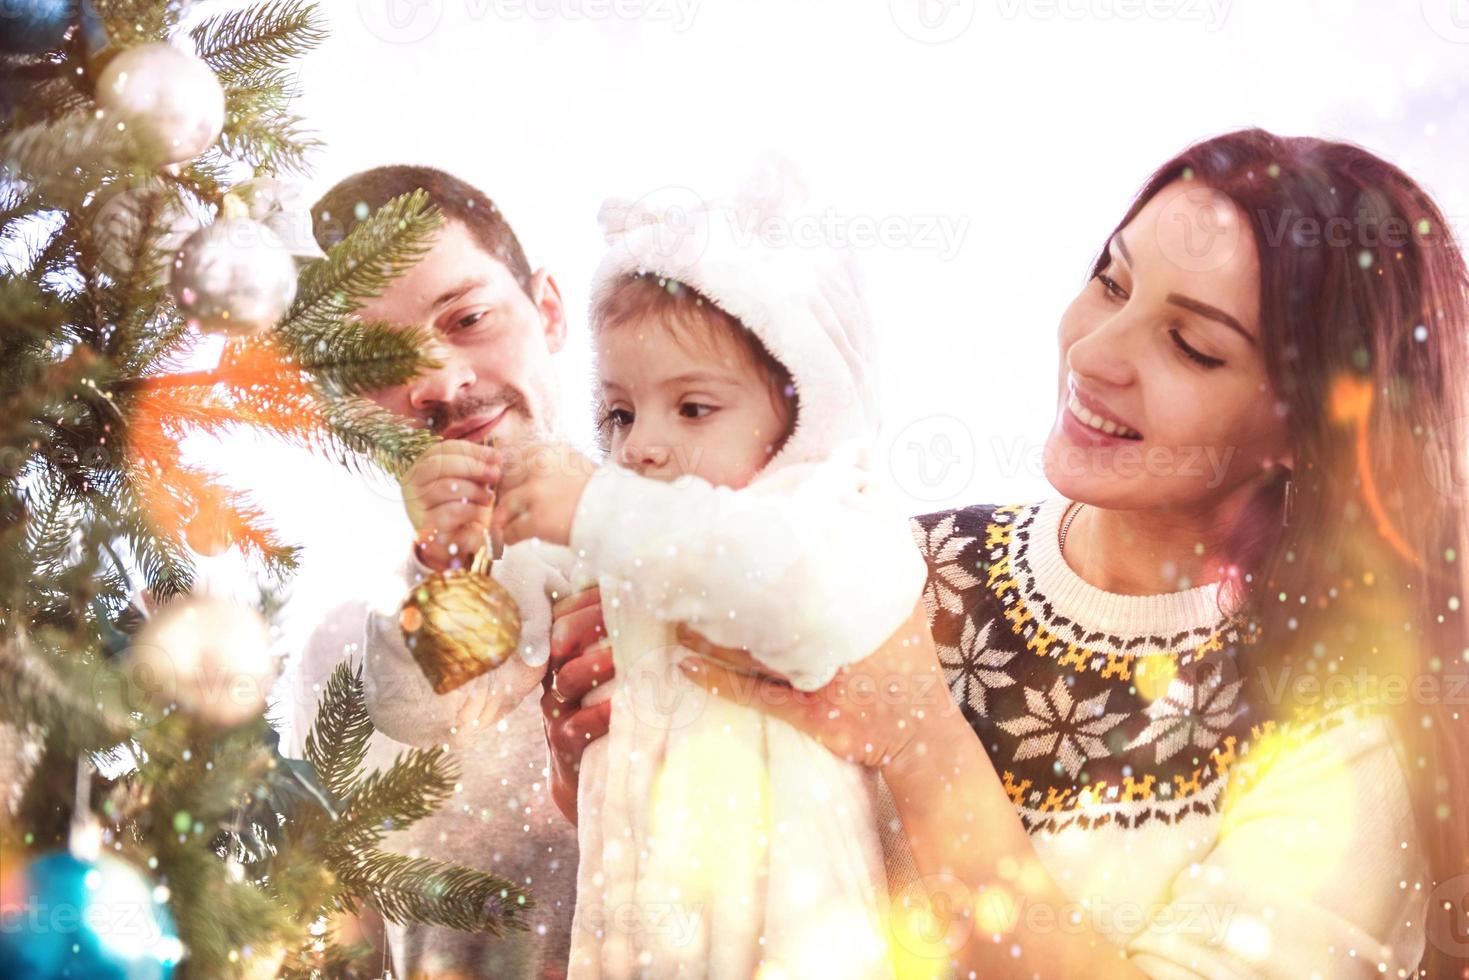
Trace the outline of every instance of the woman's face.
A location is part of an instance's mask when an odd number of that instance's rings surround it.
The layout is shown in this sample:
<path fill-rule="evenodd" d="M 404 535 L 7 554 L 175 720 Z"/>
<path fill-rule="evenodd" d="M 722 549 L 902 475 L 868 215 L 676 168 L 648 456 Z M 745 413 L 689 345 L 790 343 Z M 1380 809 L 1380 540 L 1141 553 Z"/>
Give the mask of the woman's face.
<path fill-rule="evenodd" d="M 1108 509 L 1164 509 L 1207 514 L 1280 461 L 1288 464 L 1286 423 L 1270 385 L 1260 344 L 1258 253 L 1248 221 L 1228 197 L 1200 184 L 1179 180 L 1161 190 L 1110 243 L 1107 268 L 1088 282 L 1061 320 L 1058 414 L 1046 444 L 1045 469 L 1048 479 L 1062 495 Z"/>

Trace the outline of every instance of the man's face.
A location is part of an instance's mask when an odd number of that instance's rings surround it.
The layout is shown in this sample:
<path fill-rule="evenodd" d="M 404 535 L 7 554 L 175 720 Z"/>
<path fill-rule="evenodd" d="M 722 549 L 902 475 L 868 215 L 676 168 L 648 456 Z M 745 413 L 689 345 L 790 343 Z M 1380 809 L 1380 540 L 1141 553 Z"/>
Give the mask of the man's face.
<path fill-rule="evenodd" d="M 418 421 L 446 439 L 462 439 L 483 444 L 492 436 L 498 445 L 514 445 L 549 434 L 554 424 L 554 377 L 549 358 L 564 345 L 566 326 L 559 290 L 544 270 L 533 275 L 528 296 L 505 265 L 484 249 L 461 222 L 450 220 L 444 224 L 432 249 L 416 266 L 392 282 L 382 295 L 363 305 L 359 318 L 425 328 L 433 334 L 428 355 L 440 364 L 405 383 L 370 395 L 375 404 Z"/>

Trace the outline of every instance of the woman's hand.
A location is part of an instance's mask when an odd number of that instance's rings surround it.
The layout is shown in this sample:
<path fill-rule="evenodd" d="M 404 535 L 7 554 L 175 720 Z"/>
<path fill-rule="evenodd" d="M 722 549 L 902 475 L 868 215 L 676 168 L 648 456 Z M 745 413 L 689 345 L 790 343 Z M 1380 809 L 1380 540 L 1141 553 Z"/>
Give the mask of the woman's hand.
<path fill-rule="evenodd" d="M 565 598 L 553 605 L 550 659 L 541 703 L 551 764 L 551 790 L 554 803 L 573 825 L 577 823 L 577 786 L 581 757 L 588 743 L 606 734 L 610 725 L 611 700 L 584 709 L 579 704 L 589 691 L 613 677 L 612 647 L 606 640 L 599 590 L 595 587 Z"/>
<path fill-rule="evenodd" d="M 911 755 L 930 723 L 959 711 L 947 688 L 921 601 L 907 620 L 884 644 L 862 661 L 842 667 L 830 683 L 814 692 L 800 692 L 775 676 L 748 652 L 717 647 L 682 623 L 677 628 L 678 643 L 701 655 L 681 662 L 685 674 L 712 693 L 777 716 L 823 744 L 841 758 L 873 767 L 886 767 Z"/>

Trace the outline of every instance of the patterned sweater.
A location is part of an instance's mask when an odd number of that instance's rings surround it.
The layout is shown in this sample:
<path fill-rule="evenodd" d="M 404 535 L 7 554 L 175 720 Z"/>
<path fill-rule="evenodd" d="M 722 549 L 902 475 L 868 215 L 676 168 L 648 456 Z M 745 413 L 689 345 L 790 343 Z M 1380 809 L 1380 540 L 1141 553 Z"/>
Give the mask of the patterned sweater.
<path fill-rule="evenodd" d="M 1152 597 L 1111 594 L 1084 582 L 1063 560 L 1056 536 L 1067 502 L 1059 499 L 1029 506 L 973 507 L 915 518 L 913 528 L 931 569 L 925 597 L 939 654 L 954 698 L 983 744 L 1047 870 L 1075 906 L 1064 910 L 1011 908 L 1036 928 L 1062 928 L 1082 918 L 1125 948 L 1135 966 L 1154 977 L 1408 976 L 1424 948 L 1425 874 L 1414 834 L 1405 780 L 1383 715 L 1346 707 L 1282 725 L 1267 719 L 1244 680 L 1241 624 L 1222 613 L 1217 584 Z M 981 917 L 1000 940 L 1006 924 Z"/>

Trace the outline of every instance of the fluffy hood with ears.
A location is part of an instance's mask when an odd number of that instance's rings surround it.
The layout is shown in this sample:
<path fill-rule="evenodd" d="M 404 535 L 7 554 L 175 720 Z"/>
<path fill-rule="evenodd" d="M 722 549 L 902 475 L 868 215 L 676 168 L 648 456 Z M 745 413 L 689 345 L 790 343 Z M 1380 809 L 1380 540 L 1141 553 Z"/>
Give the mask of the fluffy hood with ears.
<path fill-rule="evenodd" d="M 598 214 L 610 250 L 596 271 L 592 287 L 593 307 L 626 275 L 646 274 L 673 279 L 693 288 L 740 321 L 790 373 L 799 399 L 793 431 L 781 450 L 764 467 L 762 475 L 790 465 L 840 458 L 866 465 L 879 428 L 872 360 L 872 324 L 853 257 L 820 241 L 821 221 L 813 214 L 802 214 L 803 186 L 788 166 L 766 165 L 730 197 L 706 202 L 684 188 L 669 188 L 635 201 L 608 199 Z"/>

